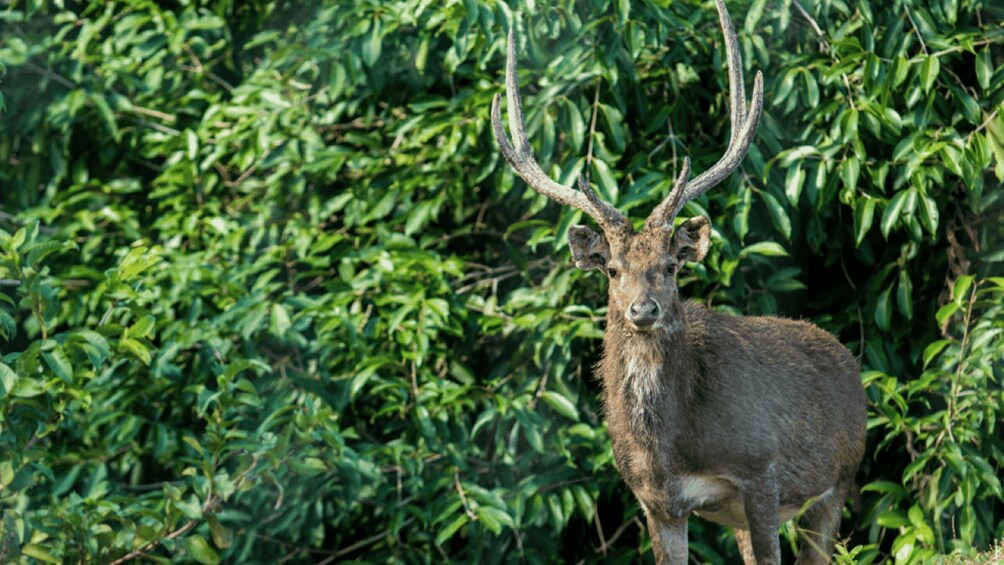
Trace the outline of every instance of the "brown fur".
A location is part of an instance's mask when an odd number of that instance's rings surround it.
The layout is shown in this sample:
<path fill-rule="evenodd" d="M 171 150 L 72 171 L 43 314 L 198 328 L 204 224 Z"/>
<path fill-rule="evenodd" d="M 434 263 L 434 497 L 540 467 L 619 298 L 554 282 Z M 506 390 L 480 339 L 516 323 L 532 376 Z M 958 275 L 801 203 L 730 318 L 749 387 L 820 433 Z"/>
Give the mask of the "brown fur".
<path fill-rule="evenodd" d="M 617 464 L 624 479 L 645 509 L 658 563 L 686 563 L 687 518 L 693 513 L 735 529 L 746 564 L 779 561 L 778 524 L 815 497 L 819 497 L 802 519 L 812 539 L 803 541 L 798 560 L 803 563 L 829 562 L 843 505 L 865 448 L 866 403 L 855 358 L 832 336 L 808 322 L 771 317 L 740 317 L 719 313 L 679 298 L 675 276 L 685 260 L 702 260 L 709 244 L 709 230 L 706 218 L 692 218 L 677 229 L 654 227 L 636 234 L 629 228 L 604 236 L 582 227 L 573 227 L 569 242 L 579 267 L 612 270 L 603 357 L 596 370 L 603 382 L 606 417 Z M 658 304 L 658 319 L 640 328 L 626 314 L 632 304 Z"/>

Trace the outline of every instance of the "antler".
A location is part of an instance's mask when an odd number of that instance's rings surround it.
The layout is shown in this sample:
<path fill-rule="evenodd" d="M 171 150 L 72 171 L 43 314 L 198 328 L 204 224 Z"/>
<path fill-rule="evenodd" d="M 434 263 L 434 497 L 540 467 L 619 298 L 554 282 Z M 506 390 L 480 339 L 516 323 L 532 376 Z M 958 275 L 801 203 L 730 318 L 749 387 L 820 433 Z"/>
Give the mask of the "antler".
<path fill-rule="evenodd" d="M 547 176 L 533 157 L 526 132 L 518 84 L 514 27 L 508 33 L 506 73 L 506 88 L 509 128 L 513 138 L 511 143 L 505 132 L 501 119 L 500 94 L 496 94 L 492 102 L 491 115 L 493 130 L 503 156 L 523 179 L 536 191 L 561 204 L 576 208 L 591 216 L 606 231 L 626 225 L 627 221 L 623 215 L 610 205 L 602 201 L 589 186 L 581 174 L 578 181 L 581 192 L 577 192 L 554 181 Z"/>
<path fill-rule="evenodd" d="M 719 183 L 737 168 L 746 154 L 754 136 L 762 111 L 762 74 L 758 71 L 755 76 L 751 104 L 747 111 L 745 96 L 745 88 L 742 73 L 742 64 L 737 37 L 727 10 L 722 0 L 716 0 L 720 23 L 724 36 L 729 77 L 731 134 L 728 148 L 718 162 L 708 170 L 688 182 L 690 163 L 685 157 L 680 175 L 668 197 L 656 207 L 646 221 L 646 227 L 657 225 L 670 225 L 683 206 Z"/>

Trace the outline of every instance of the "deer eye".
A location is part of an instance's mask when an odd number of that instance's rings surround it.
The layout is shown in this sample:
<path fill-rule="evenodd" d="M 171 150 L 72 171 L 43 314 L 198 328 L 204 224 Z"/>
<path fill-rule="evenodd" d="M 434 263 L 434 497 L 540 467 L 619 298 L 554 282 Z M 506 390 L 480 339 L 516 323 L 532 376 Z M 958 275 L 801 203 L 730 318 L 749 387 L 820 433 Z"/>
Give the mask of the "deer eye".
<path fill-rule="evenodd" d="M 675 275 L 676 269 L 676 263 L 668 263 L 665 269 L 665 273 L 668 275 Z"/>
<path fill-rule="evenodd" d="M 607 269 L 607 273 L 610 278 L 616 278 L 618 275 L 618 270 L 612 267 L 608 267 Z"/>

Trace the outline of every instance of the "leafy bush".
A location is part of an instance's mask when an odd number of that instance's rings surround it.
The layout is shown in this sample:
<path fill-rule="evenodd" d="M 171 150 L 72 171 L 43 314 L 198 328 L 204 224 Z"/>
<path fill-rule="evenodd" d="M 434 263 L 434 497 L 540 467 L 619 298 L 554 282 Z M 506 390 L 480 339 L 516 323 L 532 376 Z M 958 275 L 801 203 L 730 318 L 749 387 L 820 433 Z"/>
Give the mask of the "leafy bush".
<path fill-rule="evenodd" d="M 563 183 L 585 170 L 604 197 L 640 220 L 667 192 L 684 155 L 700 170 L 718 159 L 728 132 L 727 91 L 714 9 L 698 2 L 508 4 L 501 2 L 220 2 L 209 3 L 13 3 L 2 14 L 0 184 L 0 561 L 318 561 L 631 561 L 649 550 L 636 505 L 615 470 L 590 368 L 597 358 L 604 311 L 602 279 L 570 266 L 564 236 L 582 213 L 560 208 L 527 189 L 500 160 L 488 126 L 489 100 L 499 90 L 507 26 L 518 25 L 527 121 L 537 155 Z M 859 478 L 863 492 L 839 558 L 844 562 L 917 562 L 941 552 L 970 555 L 1004 537 L 1002 414 L 1002 219 L 1004 59 L 1001 9 L 979 1 L 915 3 L 755 2 L 732 4 L 748 69 L 764 70 L 767 109 L 754 146 L 740 173 L 683 212 L 712 218 L 714 249 L 685 279 L 685 293 L 723 310 L 811 318 L 860 354 L 871 405 L 869 450 Z M 737 559 L 729 533 L 695 519 L 690 549 L 708 563 Z"/>

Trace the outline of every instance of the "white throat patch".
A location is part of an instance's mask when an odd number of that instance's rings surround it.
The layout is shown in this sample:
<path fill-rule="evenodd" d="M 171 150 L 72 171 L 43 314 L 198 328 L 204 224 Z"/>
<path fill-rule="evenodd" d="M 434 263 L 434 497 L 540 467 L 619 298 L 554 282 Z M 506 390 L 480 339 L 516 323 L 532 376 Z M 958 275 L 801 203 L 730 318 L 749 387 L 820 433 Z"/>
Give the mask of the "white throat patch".
<path fill-rule="evenodd" d="M 651 357 L 640 355 L 634 352 L 629 352 L 625 360 L 625 379 L 622 386 L 623 393 L 631 400 L 625 404 L 629 412 L 629 418 L 631 427 L 636 430 L 644 430 L 646 422 L 658 413 L 652 410 L 660 394 L 659 367 L 653 363 Z"/>
<path fill-rule="evenodd" d="M 626 386 L 628 386 L 633 396 L 642 403 L 656 394 L 658 383 L 658 372 L 657 367 L 651 365 L 651 360 L 644 360 L 639 358 L 639 356 L 629 354 L 626 360 L 625 368 L 626 372 Z"/>

